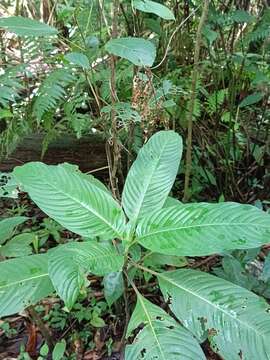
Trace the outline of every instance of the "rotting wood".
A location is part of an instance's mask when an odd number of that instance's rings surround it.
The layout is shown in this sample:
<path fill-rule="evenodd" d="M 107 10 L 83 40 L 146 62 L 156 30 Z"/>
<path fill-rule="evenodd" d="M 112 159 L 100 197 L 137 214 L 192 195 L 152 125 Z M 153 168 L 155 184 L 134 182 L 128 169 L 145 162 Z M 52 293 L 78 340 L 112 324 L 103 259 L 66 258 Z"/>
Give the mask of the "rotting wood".
<path fill-rule="evenodd" d="M 70 135 L 63 135 L 56 140 L 51 142 L 42 160 L 41 158 L 42 150 L 42 142 L 45 136 L 41 134 L 33 134 L 23 138 L 13 153 L 7 158 L 2 160 L 0 164 L 0 172 L 9 172 L 16 166 L 32 161 L 42 161 L 47 164 L 51 165 L 66 162 L 78 165 L 81 171 L 88 172 L 97 169 L 101 169 L 93 174 L 96 176 L 103 179 L 108 177 L 107 162 L 105 147 L 105 142 L 101 136 L 96 134 L 82 137 L 80 140 Z"/>

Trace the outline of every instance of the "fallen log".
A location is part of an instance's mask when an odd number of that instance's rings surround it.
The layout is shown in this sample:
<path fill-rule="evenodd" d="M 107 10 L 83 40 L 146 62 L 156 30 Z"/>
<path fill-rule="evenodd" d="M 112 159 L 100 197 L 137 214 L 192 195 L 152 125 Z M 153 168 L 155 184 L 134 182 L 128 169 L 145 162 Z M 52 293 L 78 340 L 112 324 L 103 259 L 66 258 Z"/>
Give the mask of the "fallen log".
<path fill-rule="evenodd" d="M 96 177 L 104 179 L 108 177 L 107 159 L 105 149 L 105 142 L 101 135 L 93 135 L 85 136 L 79 139 L 70 135 L 63 135 L 50 143 L 43 159 L 41 159 L 42 151 L 42 143 L 44 139 L 44 135 L 40 134 L 33 134 L 23 138 L 16 148 L 16 150 L 5 159 L 0 162 L 0 172 L 7 172 L 12 171 L 14 167 L 32 161 L 42 161 L 47 164 L 51 165 L 66 162 L 78 165 L 81 171 L 86 172 L 93 172 Z"/>

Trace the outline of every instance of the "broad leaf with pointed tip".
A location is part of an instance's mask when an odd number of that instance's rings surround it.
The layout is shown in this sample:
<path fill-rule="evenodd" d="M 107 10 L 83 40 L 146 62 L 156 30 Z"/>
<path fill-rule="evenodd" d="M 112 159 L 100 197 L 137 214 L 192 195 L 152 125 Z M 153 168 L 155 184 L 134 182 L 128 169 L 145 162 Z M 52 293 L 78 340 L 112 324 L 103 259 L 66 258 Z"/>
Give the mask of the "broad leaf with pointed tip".
<path fill-rule="evenodd" d="M 104 276 L 103 282 L 104 288 L 104 295 L 107 302 L 109 306 L 110 306 L 118 300 L 122 295 L 124 291 L 124 285 L 123 276 L 122 272 L 117 271 L 119 272 L 112 272 Z"/>
<path fill-rule="evenodd" d="M 39 21 L 19 16 L 8 17 L 0 18 L 0 27 L 14 33 L 19 36 L 28 36 L 32 37 L 45 36 L 49 36 L 57 34 L 57 30 L 53 27 Z"/>
<path fill-rule="evenodd" d="M 221 355 L 223 359 L 234 360 L 242 358 L 248 360 L 258 359 L 263 360 L 268 360 L 270 352 L 270 307 L 263 298 L 261 298 L 247 290 L 222 279 L 209 274 L 193 270 L 176 270 L 178 271 L 166 272 L 159 275 L 159 283 L 163 294 L 166 300 L 170 299 L 170 307 L 173 312 L 182 323 L 187 328 L 201 341 L 208 337 L 214 351 Z"/>
<path fill-rule="evenodd" d="M 128 174 L 123 191 L 122 200 L 123 207 L 127 215 L 134 223 L 139 219 L 153 211 L 161 209 L 166 201 L 177 174 L 178 169 L 182 152 L 182 140 L 179 135 L 172 131 L 160 131 L 151 137 L 147 143 L 142 148 L 139 153 Z"/>
<path fill-rule="evenodd" d="M 64 301 L 66 306 L 71 309 L 74 304 L 80 292 L 84 287 L 86 283 L 86 274 L 91 273 L 101 276 L 121 270 L 124 263 L 124 259 L 123 256 L 119 255 L 113 247 L 106 243 L 97 243 L 89 241 L 85 242 L 75 242 L 60 246 L 51 251 L 49 258 L 49 274 L 53 284 L 58 294 Z"/>
<path fill-rule="evenodd" d="M 29 245 L 35 240 L 36 236 L 35 233 L 27 232 L 23 233 L 22 233 L 15 236 L 11 239 L 4 245 L 0 247 L 0 255 L 6 257 L 21 257 L 26 256 L 32 254 L 32 247 Z"/>
<path fill-rule="evenodd" d="M 143 323 L 144 327 L 136 337 L 132 345 L 126 346 L 125 360 L 138 360 L 142 359 L 149 360 L 153 359 L 166 360 L 186 359 L 193 360 L 199 360 L 206 359 L 198 343 L 194 338 L 191 333 L 179 324 L 161 308 L 144 298 L 139 294 L 137 294 L 137 304 L 130 320 L 127 332 L 127 337 L 131 335 L 132 331 L 136 329 Z"/>
<path fill-rule="evenodd" d="M 39 162 L 32 162 L 15 168 L 14 175 L 25 191 L 27 191 L 32 199 L 39 207 L 43 211 L 66 228 L 71 231 L 85 237 L 98 236 L 102 236 L 108 238 L 121 237 L 125 226 L 125 216 L 120 206 L 101 185 L 97 186 L 97 180 L 81 173 L 76 171 L 74 167 L 66 164 L 54 166 L 49 166 Z"/>
<path fill-rule="evenodd" d="M 90 65 L 89 60 L 85 54 L 77 52 L 71 52 L 69 53 L 68 53 L 64 56 L 66 60 L 73 64 L 78 66 L 84 69 L 89 69 L 90 67 Z"/>
<path fill-rule="evenodd" d="M 270 242 L 270 215 L 253 206 L 227 202 L 229 203 L 209 204 L 204 203 L 190 204 L 183 204 L 162 209 L 151 214 L 140 221 L 137 227 L 137 237 L 140 244 L 153 251 L 169 255 L 188 256 L 202 256 L 217 253 L 221 253 L 227 250 L 255 248 Z"/>
<path fill-rule="evenodd" d="M 14 231 L 16 227 L 17 226 L 28 220 L 28 218 L 23 216 L 15 216 L 17 217 L 5 218 L 0 221 L 0 245 L 4 243 L 6 240 L 12 236 Z"/>
<path fill-rule="evenodd" d="M 48 258 L 46 254 L 34 255 L 0 262 L 0 317 L 11 315 L 16 313 L 24 309 L 28 306 L 36 303 L 47 296 L 54 291 L 54 290 L 48 275 Z"/>
<path fill-rule="evenodd" d="M 143 12 L 150 13 L 152 13 L 166 20 L 175 20 L 174 14 L 173 13 L 168 7 L 161 4 L 160 3 L 149 0 L 133 0 L 133 4 L 134 8 Z"/>
<path fill-rule="evenodd" d="M 105 49 L 110 53 L 128 60 L 134 64 L 134 65 L 148 67 L 152 66 L 155 60 L 156 54 L 156 49 L 154 45 L 151 41 L 142 38 L 130 37 L 112 39 L 105 45 Z"/>

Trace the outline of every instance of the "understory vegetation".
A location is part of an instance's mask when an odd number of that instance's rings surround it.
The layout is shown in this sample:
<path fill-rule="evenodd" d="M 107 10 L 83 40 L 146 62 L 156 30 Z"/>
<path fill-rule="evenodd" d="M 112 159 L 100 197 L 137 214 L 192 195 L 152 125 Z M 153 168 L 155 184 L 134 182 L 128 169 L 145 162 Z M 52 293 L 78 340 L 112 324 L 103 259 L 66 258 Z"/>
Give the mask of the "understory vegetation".
<path fill-rule="evenodd" d="M 270 1 L 165 0 L 47 0 L 15 1 L 3 0 L 0 5 L 0 341 L 0 359 L 155 360 L 191 359 L 270 360 L 270 139 L 269 135 L 270 113 Z"/>

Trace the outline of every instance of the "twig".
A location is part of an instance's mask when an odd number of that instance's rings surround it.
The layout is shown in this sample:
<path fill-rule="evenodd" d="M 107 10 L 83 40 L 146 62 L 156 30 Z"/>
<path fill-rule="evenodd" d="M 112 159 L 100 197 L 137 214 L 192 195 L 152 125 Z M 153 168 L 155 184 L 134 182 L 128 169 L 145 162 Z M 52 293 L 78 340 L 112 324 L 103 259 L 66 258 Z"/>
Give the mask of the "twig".
<path fill-rule="evenodd" d="M 189 16 L 184 19 L 176 28 L 173 32 L 170 38 L 169 39 L 165 52 L 165 53 L 160 63 L 157 65 L 151 68 L 152 70 L 156 69 L 162 65 L 166 58 L 167 57 L 170 46 L 171 43 L 173 38 L 175 35 L 179 30 L 190 18 L 190 17 L 194 15 L 201 6 L 200 4 L 199 6 L 192 11 L 189 15 Z"/>
<path fill-rule="evenodd" d="M 102 0 L 98 0 L 99 5 L 102 17 L 103 17 L 104 24 L 105 24 L 108 35 L 111 36 L 111 33 L 110 28 L 108 24 L 108 23 L 104 10 L 103 2 Z"/>
<path fill-rule="evenodd" d="M 187 143 L 186 160 L 185 181 L 183 202 L 187 202 L 190 196 L 189 191 L 189 183 L 192 164 L 192 138 L 193 118 L 193 114 L 195 105 L 196 97 L 196 91 L 197 81 L 199 70 L 199 60 L 201 44 L 202 33 L 202 29 L 207 17 L 209 5 L 209 0 L 205 0 L 201 18 L 199 24 L 197 31 L 195 47 L 194 58 L 194 66 L 192 75 L 191 94 L 190 107 L 189 111 L 188 124 L 188 132 Z"/>
<path fill-rule="evenodd" d="M 212 255 L 196 263 L 192 264 L 194 265 L 189 266 L 194 269 L 197 268 L 201 267 L 201 266 L 206 264 L 208 263 L 217 257 L 219 255 Z"/>
<path fill-rule="evenodd" d="M 35 309 L 34 306 L 30 305 L 27 309 L 28 312 L 30 316 L 39 329 L 50 350 L 52 350 L 54 346 L 54 343 L 50 333 L 43 321 Z"/>
<path fill-rule="evenodd" d="M 109 166 L 105 166 L 100 168 L 99 168 L 86 172 L 86 174 L 90 174 L 100 171 L 104 170 L 109 168 Z"/>

